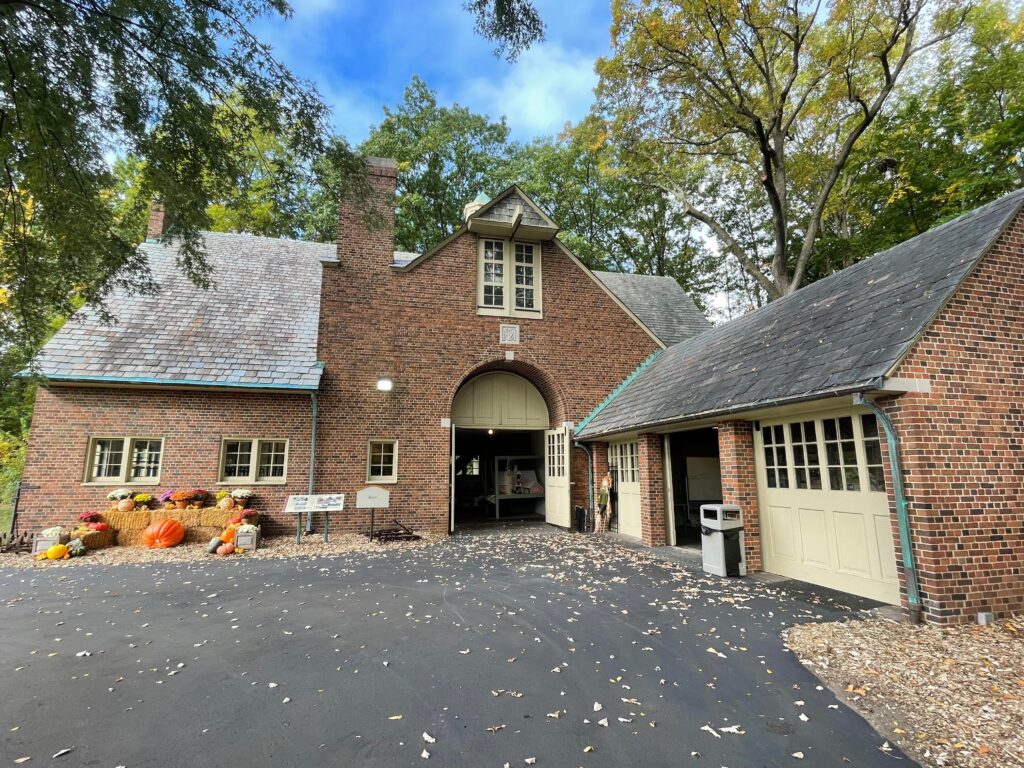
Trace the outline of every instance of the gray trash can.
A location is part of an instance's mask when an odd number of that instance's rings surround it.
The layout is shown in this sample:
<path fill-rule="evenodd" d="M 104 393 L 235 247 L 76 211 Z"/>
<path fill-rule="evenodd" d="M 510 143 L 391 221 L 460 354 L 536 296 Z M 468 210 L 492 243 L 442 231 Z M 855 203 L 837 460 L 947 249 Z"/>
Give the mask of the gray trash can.
<path fill-rule="evenodd" d="M 737 577 L 746 575 L 743 523 L 742 512 L 738 506 L 722 504 L 708 504 L 700 506 L 700 516 L 702 540 L 703 568 L 705 572 L 724 577 L 728 576 Z"/>

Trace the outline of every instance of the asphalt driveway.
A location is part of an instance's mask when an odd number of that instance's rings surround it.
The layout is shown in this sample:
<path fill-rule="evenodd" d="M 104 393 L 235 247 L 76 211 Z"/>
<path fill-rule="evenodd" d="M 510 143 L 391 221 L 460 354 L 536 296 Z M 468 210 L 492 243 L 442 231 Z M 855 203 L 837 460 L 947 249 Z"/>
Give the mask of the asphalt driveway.
<path fill-rule="evenodd" d="M 0 766 L 31 756 L 31 765 L 122 766 L 550 766 L 886 766 L 913 765 L 819 683 L 782 646 L 778 633 L 793 623 L 841 618 L 851 608 L 818 593 L 787 592 L 783 587 L 707 577 L 686 565 L 666 563 L 603 538 L 524 530 L 458 537 L 421 549 L 308 560 L 221 559 L 185 564 L 0 571 Z"/>

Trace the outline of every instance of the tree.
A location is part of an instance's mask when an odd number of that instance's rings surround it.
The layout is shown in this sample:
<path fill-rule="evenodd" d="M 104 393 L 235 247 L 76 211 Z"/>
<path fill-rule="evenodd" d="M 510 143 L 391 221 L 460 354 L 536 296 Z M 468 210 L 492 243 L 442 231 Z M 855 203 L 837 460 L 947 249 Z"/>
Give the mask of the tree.
<path fill-rule="evenodd" d="M 465 4 L 466 9 L 474 14 L 476 32 L 486 39 L 496 43 L 495 56 L 505 56 L 507 61 L 514 62 L 520 54 L 534 43 L 544 39 L 544 24 L 532 2 L 528 0 L 469 0 Z"/>
<path fill-rule="evenodd" d="M 539 139 L 525 145 L 515 145 L 510 149 L 508 162 L 494 174 L 497 189 L 515 182 L 557 221 L 562 229 L 560 238 L 589 268 L 673 277 L 701 306 L 716 285 L 720 258 L 695 235 L 693 224 L 663 189 L 645 179 L 629 176 L 617 146 L 607 140 L 598 120 L 589 119 L 567 130 L 558 138 Z"/>
<path fill-rule="evenodd" d="M 813 276 L 828 273 L 917 234 L 1024 185 L 1024 9 L 1001 0 L 987 0 L 974 5 L 967 16 L 965 34 L 943 43 L 916 63 L 899 94 L 895 109 L 882 113 L 874 130 L 856 147 L 850 158 L 848 178 L 838 189 L 824 219 L 822 238 L 808 272 Z"/>
<path fill-rule="evenodd" d="M 951 37 L 963 21 L 963 8 L 928 7 L 928 0 L 878 0 L 799 3 L 789 0 L 736 0 L 622 0 L 613 6 L 613 57 L 599 61 L 599 107 L 613 134 L 645 174 L 653 177 L 678 200 L 688 215 L 708 228 L 724 250 L 737 259 L 770 299 L 796 290 L 804 280 L 826 211 L 855 146 L 879 115 L 911 60 L 921 51 Z M 756 232 L 747 242 L 724 222 L 732 199 L 744 200 L 742 216 L 754 220 Z"/>
<path fill-rule="evenodd" d="M 10 295 L 0 311 L 0 343 L 16 337 L 29 349 L 36 348 L 46 336 L 48 316 L 69 314 L 78 298 L 95 304 L 115 282 L 141 290 L 152 289 L 146 261 L 125 234 L 107 193 L 113 182 L 104 156 L 112 152 L 142 160 L 138 198 L 160 197 L 181 245 L 180 267 L 199 285 L 208 285 L 208 267 L 203 256 L 201 230 L 210 226 L 209 204 L 227 181 L 243 175 L 255 135 L 260 131 L 288 137 L 288 152 L 309 160 L 324 152 L 325 108 L 314 90 L 282 67 L 248 28 L 261 15 L 289 16 L 284 0 L 38 0 L 0 5 L 0 155 L 2 159 L 0 219 L 0 283 Z"/>
<path fill-rule="evenodd" d="M 359 148 L 362 154 L 394 158 L 399 164 L 399 172 L 396 230 L 396 248 L 420 253 L 451 234 L 462 224 L 462 207 L 476 196 L 503 155 L 509 131 L 504 119 L 494 122 L 457 104 L 447 107 L 438 106 L 436 92 L 415 76 L 404 92 L 404 101 L 395 108 L 385 108 L 385 118 L 380 125 L 373 127 L 368 138 Z"/>

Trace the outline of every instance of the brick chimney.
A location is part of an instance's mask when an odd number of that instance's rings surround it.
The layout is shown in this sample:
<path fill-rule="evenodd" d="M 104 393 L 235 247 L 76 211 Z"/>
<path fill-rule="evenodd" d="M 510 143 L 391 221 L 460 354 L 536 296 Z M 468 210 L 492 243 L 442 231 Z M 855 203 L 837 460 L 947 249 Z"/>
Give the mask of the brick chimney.
<path fill-rule="evenodd" d="M 166 216 L 163 204 L 157 200 L 153 200 L 150 207 L 146 238 L 147 242 L 156 242 L 164 235 Z"/>
<path fill-rule="evenodd" d="M 372 157 L 366 159 L 370 196 L 367 201 L 344 201 L 340 204 L 337 237 L 337 258 L 343 272 L 350 273 L 364 269 L 372 271 L 383 271 L 392 263 L 394 251 L 395 213 L 395 196 L 397 188 L 397 165 L 396 160 Z M 365 207 L 372 211 L 371 220 L 368 225 Z"/>

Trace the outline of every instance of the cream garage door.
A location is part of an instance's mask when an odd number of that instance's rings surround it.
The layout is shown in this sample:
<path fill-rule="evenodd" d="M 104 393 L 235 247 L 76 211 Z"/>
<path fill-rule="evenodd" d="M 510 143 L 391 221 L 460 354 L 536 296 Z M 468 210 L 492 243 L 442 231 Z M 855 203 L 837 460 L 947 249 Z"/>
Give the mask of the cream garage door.
<path fill-rule="evenodd" d="M 615 467 L 615 476 L 618 508 L 616 512 L 618 523 L 618 532 L 633 537 L 642 538 L 638 451 L 638 444 L 635 440 L 609 444 L 608 458 L 609 466 Z"/>
<path fill-rule="evenodd" d="M 898 604 L 899 592 L 893 535 L 885 483 L 878 426 L 872 413 L 845 412 L 798 420 L 762 422 L 754 437 L 762 527 L 762 555 L 766 571 L 884 602 Z"/>

